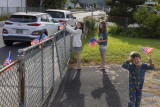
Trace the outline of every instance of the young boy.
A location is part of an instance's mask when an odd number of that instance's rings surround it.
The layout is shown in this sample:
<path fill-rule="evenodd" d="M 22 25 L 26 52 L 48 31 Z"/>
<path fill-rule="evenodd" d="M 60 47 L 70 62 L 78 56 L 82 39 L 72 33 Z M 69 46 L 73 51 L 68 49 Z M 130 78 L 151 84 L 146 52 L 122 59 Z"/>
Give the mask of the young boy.
<path fill-rule="evenodd" d="M 132 52 L 131 52 L 130 56 L 122 65 L 122 67 L 128 70 L 129 70 L 129 98 L 128 107 L 139 107 L 140 105 L 141 98 L 142 94 L 142 90 L 145 76 L 145 72 L 146 70 L 150 70 L 154 69 L 154 62 L 153 64 L 152 59 L 149 59 L 149 63 L 150 63 L 149 65 L 145 63 L 141 63 L 141 57 L 139 53 L 135 51 L 134 51 Z"/>

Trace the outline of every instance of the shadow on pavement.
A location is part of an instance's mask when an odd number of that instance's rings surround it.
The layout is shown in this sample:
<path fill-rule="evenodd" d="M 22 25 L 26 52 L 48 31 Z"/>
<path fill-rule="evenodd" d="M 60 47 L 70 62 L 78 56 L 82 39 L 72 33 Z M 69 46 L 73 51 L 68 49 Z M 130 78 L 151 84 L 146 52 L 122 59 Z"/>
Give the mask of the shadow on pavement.
<path fill-rule="evenodd" d="M 72 68 L 69 68 L 66 73 L 59 86 L 59 88 L 51 104 L 51 107 L 78 107 L 84 107 L 84 94 L 80 94 L 81 83 L 80 80 L 81 70 L 77 70 L 77 71 Z M 46 105 L 44 106 L 46 107 Z"/>
<path fill-rule="evenodd" d="M 121 105 L 119 96 L 114 86 L 110 80 L 107 73 L 106 74 L 105 70 L 102 70 L 103 76 L 102 83 L 103 81 L 103 86 L 101 89 L 99 86 L 99 88 L 92 91 L 91 94 L 95 100 L 96 98 L 100 99 L 102 94 L 106 94 L 106 99 L 105 97 L 106 101 L 107 105 L 108 103 L 108 107 L 122 107 L 122 105 Z"/>

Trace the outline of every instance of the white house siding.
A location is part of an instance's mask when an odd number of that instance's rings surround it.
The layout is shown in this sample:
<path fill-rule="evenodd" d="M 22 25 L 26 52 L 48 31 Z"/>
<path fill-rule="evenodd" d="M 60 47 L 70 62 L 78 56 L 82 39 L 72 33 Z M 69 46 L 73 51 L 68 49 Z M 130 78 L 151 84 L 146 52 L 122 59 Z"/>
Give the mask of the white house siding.
<path fill-rule="evenodd" d="M 0 16 L 8 15 L 19 11 L 25 11 L 26 7 L 26 0 L 0 0 Z"/>
<path fill-rule="evenodd" d="M 0 7 L 7 7 L 7 1 L 8 1 L 8 7 L 26 7 L 25 4 L 26 0 L 5 0 L 0 0 Z"/>

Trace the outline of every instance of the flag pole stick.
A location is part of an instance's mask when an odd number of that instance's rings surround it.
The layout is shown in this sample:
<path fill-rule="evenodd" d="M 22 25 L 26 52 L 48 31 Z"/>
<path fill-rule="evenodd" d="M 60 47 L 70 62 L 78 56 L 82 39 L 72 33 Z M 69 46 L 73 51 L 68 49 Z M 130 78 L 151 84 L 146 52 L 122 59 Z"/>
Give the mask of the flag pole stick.
<path fill-rule="evenodd" d="M 151 58 L 146 54 L 145 54 L 148 58 L 149 59 Z"/>

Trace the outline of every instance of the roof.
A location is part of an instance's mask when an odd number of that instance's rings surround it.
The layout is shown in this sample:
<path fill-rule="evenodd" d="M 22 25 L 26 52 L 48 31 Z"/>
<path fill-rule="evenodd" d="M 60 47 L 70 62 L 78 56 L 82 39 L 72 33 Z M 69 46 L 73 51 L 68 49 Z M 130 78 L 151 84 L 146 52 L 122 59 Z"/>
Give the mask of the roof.
<path fill-rule="evenodd" d="M 67 10 L 63 10 L 53 9 L 48 9 L 45 11 L 57 11 L 62 12 L 66 12 L 70 13 L 71 12 Z"/>
<path fill-rule="evenodd" d="M 13 14 L 14 15 L 27 15 L 36 16 L 45 14 L 47 13 L 35 12 L 26 12 L 28 13 L 24 12 L 18 12 Z"/>
<path fill-rule="evenodd" d="M 150 5 L 157 4 L 159 3 L 157 2 L 145 2 L 144 4 Z"/>

